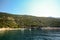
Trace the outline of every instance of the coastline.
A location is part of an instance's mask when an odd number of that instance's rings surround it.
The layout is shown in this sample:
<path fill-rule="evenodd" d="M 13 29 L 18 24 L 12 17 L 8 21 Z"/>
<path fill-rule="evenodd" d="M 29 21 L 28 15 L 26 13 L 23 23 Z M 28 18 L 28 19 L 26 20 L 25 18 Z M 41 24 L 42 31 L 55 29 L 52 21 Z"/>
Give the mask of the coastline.
<path fill-rule="evenodd" d="M 58 30 L 56 29 L 60 30 L 60 27 L 43 27 L 40 29 L 52 30 Z"/>
<path fill-rule="evenodd" d="M 28 28 L 0 28 L 0 31 L 12 30 L 24 30 Z M 43 27 L 40 29 L 45 30 L 43 29 L 50 30 L 55 30 L 59 29 L 60 31 L 60 27 Z M 29 30 L 31 30 L 30 28 Z"/>
<path fill-rule="evenodd" d="M 27 28 L 0 28 L 0 31 L 11 30 L 25 30 Z"/>

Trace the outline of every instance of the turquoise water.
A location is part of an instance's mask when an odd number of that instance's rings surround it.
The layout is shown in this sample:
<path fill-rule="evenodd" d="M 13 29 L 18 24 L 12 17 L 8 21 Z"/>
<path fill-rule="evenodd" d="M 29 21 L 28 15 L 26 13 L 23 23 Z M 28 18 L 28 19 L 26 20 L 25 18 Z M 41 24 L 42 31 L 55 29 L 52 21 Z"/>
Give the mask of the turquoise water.
<path fill-rule="evenodd" d="M 14 30 L 6 31 L 2 33 L 0 31 L 0 40 L 60 40 L 60 30 L 31 30 L 31 31 L 26 29 L 26 30 L 23 31 L 19 30 Z"/>

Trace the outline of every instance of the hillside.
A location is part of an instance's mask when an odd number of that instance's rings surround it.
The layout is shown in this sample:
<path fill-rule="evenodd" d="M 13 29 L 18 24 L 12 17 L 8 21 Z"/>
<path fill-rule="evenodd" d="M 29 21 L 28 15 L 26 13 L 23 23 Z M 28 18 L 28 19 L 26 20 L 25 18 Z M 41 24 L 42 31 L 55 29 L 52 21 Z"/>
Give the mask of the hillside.
<path fill-rule="evenodd" d="M 56 18 L 48 17 L 38 17 L 27 15 L 16 15 L 7 13 L 1 12 L 0 13 L 0 28 L 4 27 L 17 28 L 25 28 L 38 27 L 36 28 L 43 27 L 49 27 L 47 26 L 52 27 L 60 27 L 60 18 Z"/>

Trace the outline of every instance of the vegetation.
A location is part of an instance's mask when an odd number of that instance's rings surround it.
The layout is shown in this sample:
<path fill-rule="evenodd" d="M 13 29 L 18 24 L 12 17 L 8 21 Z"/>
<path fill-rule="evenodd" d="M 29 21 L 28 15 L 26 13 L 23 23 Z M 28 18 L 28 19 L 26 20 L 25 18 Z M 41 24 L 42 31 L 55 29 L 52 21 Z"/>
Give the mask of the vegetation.
<path fill-rule="evenodd" d="M 35 27 L 39 28 L 40 27 L 49 27 L 47 26 L 52 27 L 60 27 L 60 18 L 56 18 L 48 17 L 38 17 L 27 15 L 15 15 L 7 13 L 1 12 L 0 13 L 0 28 L 6 27 L 17 28 L 28 28 Z"/>

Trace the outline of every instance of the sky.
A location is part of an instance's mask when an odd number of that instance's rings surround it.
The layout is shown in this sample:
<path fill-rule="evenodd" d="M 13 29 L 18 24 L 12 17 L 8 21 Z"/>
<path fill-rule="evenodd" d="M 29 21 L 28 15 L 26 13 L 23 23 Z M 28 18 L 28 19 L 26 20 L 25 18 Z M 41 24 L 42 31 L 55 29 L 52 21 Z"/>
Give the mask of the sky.
<path fill-rule="evenodd" d="M 31 15 L 41 17 L 60 17 L 60 0 L 0 0 L 0 12 L 5 12 L 13 14 L 24 15 Z"/>

